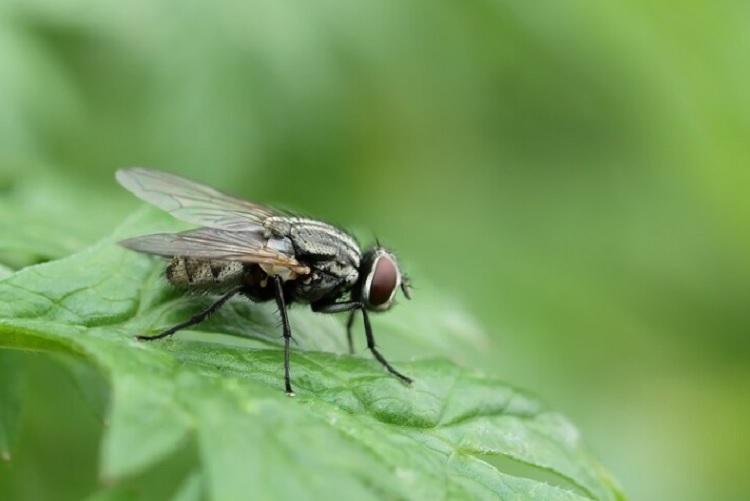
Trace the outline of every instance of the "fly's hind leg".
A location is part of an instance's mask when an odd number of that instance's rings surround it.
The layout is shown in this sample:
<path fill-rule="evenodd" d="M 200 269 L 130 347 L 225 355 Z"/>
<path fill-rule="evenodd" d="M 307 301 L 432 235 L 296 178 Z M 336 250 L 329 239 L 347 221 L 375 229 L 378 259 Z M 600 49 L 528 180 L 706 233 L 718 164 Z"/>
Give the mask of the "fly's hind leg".
<path fill-rule="evenodd" d="M 178 331 L 200 323 L 216 312 L 232 297 L 241 291 L 241 287 L 236 287 L 226 293 L 214 303 L 204 310 L 191 317 L 191 318 L 172 327 L 158 334 L 152 336 L 142 335 L 136 336 L 136 339 L 143 341 L 149 341 L 164 338 L 173 335 Z"/>

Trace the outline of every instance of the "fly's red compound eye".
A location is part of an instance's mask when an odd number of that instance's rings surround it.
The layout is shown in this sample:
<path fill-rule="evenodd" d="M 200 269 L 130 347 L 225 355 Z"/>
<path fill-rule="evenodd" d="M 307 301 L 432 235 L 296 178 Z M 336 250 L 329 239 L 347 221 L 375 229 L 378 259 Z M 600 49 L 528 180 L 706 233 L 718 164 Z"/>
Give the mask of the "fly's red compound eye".
<path fill-rule="evenodd" d="M 385 254 L 378 257 L 371 275 L 368 298 L 370 304 L 376 307 L 386 305 L 391 299 L 395 290 L 399 284 L 399 271 L 393 259 L 389 256 Z"/>

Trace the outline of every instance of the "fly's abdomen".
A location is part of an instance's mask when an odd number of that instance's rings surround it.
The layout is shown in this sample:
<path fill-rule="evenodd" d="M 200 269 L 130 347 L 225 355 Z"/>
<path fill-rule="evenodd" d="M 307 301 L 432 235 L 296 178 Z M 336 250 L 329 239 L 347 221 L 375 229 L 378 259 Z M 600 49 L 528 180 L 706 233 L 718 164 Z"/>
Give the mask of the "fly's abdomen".
<path fill-rule="evenodd" d="M 166 277 L 169 282 L 176 287 L 203 290 L 218 290 L 227 289 L 240 284 L 243 278 L 244 270 L 243 264 L 238 262 L 203 260 L 179 257 L 175 257 L 166 268 Z"/>

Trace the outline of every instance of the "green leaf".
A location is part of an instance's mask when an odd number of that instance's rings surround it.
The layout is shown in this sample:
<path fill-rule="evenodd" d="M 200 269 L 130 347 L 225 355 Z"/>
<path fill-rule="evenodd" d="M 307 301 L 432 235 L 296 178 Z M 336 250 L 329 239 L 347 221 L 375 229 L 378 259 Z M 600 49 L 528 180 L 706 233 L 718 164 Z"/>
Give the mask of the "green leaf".
<path fill-rule="evenodd" d="M 22 397 L 24 390 L 24 371 L 23 362 L 18 354 L 5 350 L 0 350 L 0 460 L 11 461 L 11 453 L 18 431 L 19 416 L 21 408 Z"/>
<path fill-rule="evenodd" d="M 1 280 L 8 277 L 9 276 L 13 273 L 13 270 L 1 264 L 0 265 L 0 280 Z"/>
<path fill-rule="evenodd" d="M 296 344 L 292 358 L 292 377 L 298 397 L 289 399 L 282 390 L 282 362 L 278 324 L 273 307 L 236 300 L 196 331 L 181 333 L 169 340 L 150 343 L 134 341 L 134 334 L 156 331 L 205 306 L 207 298 L 179 294 L 169 288 L 162 278 L 163 263 L 119 248 L 113 240 L 136 234 L 174 229 L 175 225 L 161 214 L 143 211 L 130 218 L 112 238 L 67 258 L 23 269 L 0 282 L 0 346 L 73 353 L 86 358 L 105 371 L 111 386 L 111 403 L 101 450 L 102 479 L 116 483 L 158 464 L 190 442 L 196 442 L 201 465 L 174 496 L 185 499 L 199 498 L 204 491 L 213 499 L 240 499 L 257 492 L 269 498 L 325 499 L 345 493 L 353 499 L 401 498 L 603 500 L 622 499 L 618 489 L 581 446 L 577 431 L 564 417 L 546 408 L 536 397 L 455 364 L 457 347 L 474 356 L 461 327 L 471 322 L 445 322 L 446 314 L 430 315 L 432 311 L 450 311 L 450 305 L 418 299 L 388 314 L 401 322 L 398 326 L 384 316 L 375 318 L 376 336 L 387 356 L 416 382 L 409 388 L 388 375 L 365 351 L 356 356 L 345 355 L 344 328 L 338 320 L 295 307 L 291 312 Z M 423 358 L 404 360 L 404 348 L 420 345 Z M 523 466 L 507 473 L 492 458 Z M 102 497 L 119 497 L 116 489 L 103 492 Z M 483 337 L 475 332 L 469 337 L 481 346 Z M 458 312 L 450 318 L 465 318 Z"/>
<path fill-rule="evenodd" d="M 53 171 L 36 167 L 14 165 L 12 172 L 4 172 L 7 165 L 0 163 L 0 279 L 7 270 L 66 256 L 87 246 L 106 235 L 124 213 L 124 204 L 119 196 L 106 194 L 106 188 L 94 188 L 77 184 Z M 106 203 L 96 203 L 96 209 L 92 209 L 91 194 L 95 190 Z"/>

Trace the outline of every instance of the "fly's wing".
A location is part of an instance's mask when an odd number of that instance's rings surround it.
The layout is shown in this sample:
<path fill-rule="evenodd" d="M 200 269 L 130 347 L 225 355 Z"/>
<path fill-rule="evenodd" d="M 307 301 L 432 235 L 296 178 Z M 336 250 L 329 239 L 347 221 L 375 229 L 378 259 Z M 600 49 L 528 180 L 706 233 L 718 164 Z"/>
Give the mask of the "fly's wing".
<path fill-rule="evenodd" d="M 296 260 L 292 254 L 293 250 L 265 237 L 261 231 L 226 231 L 209 228 L 202 228 L 184 232 L 170 234 L 166 233 L 146 235 L 129 239 L 119 242 L 122 246 L 135 251 L 167 257 L 190 257 L 198 259 L 232 261 L 261 264 L 288 269 L 298 275 L 309 275 L 310 269 Z"/>
<path fill-rule="evenodd" d="M 139 198 L 164 210 L 176 218 L 193 224 L 230 231 L 246 231 L 260 228 L 266 218 L 283 214 L 263 206 L 233 197 L 210 187 L 170 174 L 138 167 L 117 170 L 116 179 L 121 185 Z"/>

